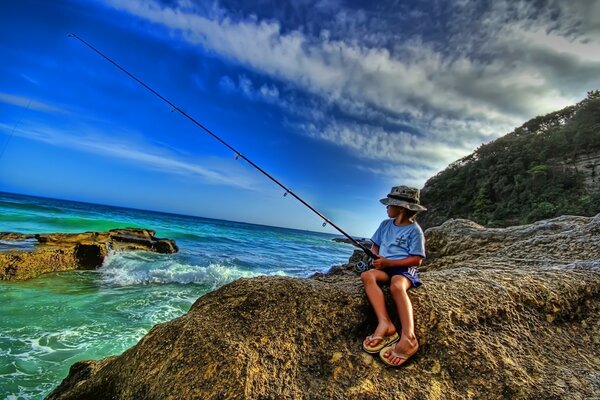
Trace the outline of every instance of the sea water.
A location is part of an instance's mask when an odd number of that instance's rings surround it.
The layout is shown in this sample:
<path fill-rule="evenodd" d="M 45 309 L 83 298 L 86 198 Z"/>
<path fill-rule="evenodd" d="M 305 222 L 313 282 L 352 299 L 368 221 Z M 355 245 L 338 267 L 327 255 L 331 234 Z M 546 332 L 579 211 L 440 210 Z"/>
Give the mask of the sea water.
<path fill-rule="evenodd" d="M 164 255 L 145 252 L 110 253 L 102 267 L 95 271 L 74 271 L 48 274 L 23 282 L 0 282 L 0 399 L 36 399 L 45 397 L 66 376 L 71 365 L 80 360 L 96 359 L 119 354 L 133 345 L 155 325 L 183 315 L 198 297 L 238 278 L 262 275 L 280 275 L 302 277 L 327 270 L 333 265 L 345 263 L 352 252 L 352 246 L 331 241 L 334 235 L 226 221 L 10 194 L 0 192 L 0 231 L 32 233 L 103 231 L 116 228 L 141 227 L 155 230 L 158 237 L 175 239 L 180 249 L 178 254 Z M 0 251 L 12 249 L 13 243 L 0 243 Z M 19 244 L 26 248 L 30 243 Z"/>

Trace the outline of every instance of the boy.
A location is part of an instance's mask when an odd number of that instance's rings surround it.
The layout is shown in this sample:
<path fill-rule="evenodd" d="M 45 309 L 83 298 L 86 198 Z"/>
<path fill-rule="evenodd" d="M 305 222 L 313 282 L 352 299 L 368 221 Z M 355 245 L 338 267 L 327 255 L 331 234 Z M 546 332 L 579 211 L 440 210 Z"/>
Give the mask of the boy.
<path fill-rule="evenodd" d="M 374 310 L 378 320 L 378 325 L 374 332 L 363 341 L 363 349 L 370 354 L 378 353 L 384 363 L 393 367 L 399 367 L 417 352 L 419 345 L 415 335 L 412 304 L 406 292 L 412 287 L 419 287 L 421 283 L 416 269 L 425 257 L 424 235 L 422 230 L 415 220 L 416 213 L 427 209 L 419 204 L 420 190 L 404 186 L 393 187 L 386 198 L 380 200 L 387 208 L 388 219 L 383 221 L 371 239 L 373 243 L 371 251 L 380 257 L 372 262 L 374 269 L 363 272 L 361 276 L 367 296 Z M 386 309 L 384 295 L 378 283 L 390 283 L 390 291 L 396 306 L 401 324 L 401 333 L 399 337 Z"/>

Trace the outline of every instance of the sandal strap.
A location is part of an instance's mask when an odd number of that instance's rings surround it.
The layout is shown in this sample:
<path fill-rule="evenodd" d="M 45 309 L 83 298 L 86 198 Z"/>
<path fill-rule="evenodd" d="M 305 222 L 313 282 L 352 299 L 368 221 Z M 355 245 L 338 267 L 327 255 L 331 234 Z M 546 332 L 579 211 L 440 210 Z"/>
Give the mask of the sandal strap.
<path fill-rule="evenodd" d="M 407 359 L 411 357 L 413 355 L 407 355 L 400 353 L 396 353 L 395 350 L 392 349 L 390 356 L 397 357 L 403 359 Z M 389 356 L 388 357 L 389 359 Z"/>

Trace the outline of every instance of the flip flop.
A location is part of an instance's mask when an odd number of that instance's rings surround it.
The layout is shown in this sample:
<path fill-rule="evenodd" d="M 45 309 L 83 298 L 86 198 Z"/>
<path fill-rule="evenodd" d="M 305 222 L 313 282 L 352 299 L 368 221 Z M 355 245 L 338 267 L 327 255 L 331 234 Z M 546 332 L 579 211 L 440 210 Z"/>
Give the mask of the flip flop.
<path fill-rule="evenodd" d="M 395 343 L 380 349 L 379 355 L 380 359 L 388 366 L 396 368 L 405 365 L 410 358 L 418 351 L 418 347 L 413 353 L 409 354 L 404 354 L 395 352 L 394 347 L 395 347 Z M 400 364 L 393 364 L 385 357 L 385 353 L 389 350 L 391 350 L 391 356 L 400 358 L 406 360 Z"/>
<path fill-rule="evenodd" d="M 370 341 L 379 339 L 381 341 L 377 345 L 373 346 L 367 345 L 363 340 L 363 350 L 370 354 L 375 354 L 379 352 L 383 348 L 398 341 L 400 339 L 396 331 L 395 333 L 389 336 L 381 337 L 383 336 L 375 336 L 371 335 L 364 339 Z"/>

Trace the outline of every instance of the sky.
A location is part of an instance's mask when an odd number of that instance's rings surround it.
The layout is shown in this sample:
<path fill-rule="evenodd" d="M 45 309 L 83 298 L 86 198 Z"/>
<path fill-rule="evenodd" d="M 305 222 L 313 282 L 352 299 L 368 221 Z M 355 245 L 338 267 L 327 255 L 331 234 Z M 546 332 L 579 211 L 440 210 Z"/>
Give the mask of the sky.
<path fill-rule="evenodd" d="M 421 188 L 429 178 L 482 145 L 509 132 L 531 118 L 577 103 L 592 89 L 600 89 L 600 1 L 417 0 L 367 1 L 313 0 L 278 1 L 96 0 L 0 0 L 0 191 L 200 216 L 331 233 L 337 232 L 310 211 L 228 149 L 68 34 L 74 32 L 132 73 L 280 181 L 351 235 L 370 237 L 386 214 L 379 200 L 396 184 Z"/>

